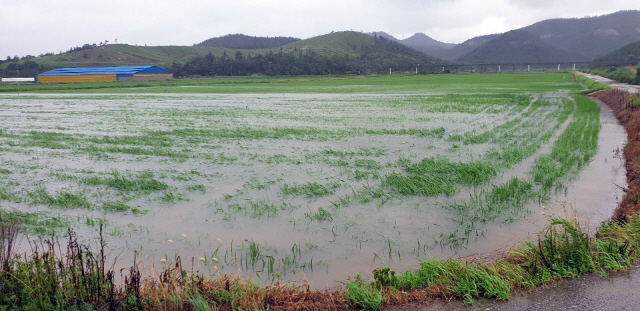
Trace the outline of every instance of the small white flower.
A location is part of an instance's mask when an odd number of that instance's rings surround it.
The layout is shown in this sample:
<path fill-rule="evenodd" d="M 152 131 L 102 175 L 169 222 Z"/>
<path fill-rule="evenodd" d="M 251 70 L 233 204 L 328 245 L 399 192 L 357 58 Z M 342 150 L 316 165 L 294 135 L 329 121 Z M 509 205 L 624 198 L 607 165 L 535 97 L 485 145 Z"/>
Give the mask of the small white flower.
<path fill-rule="evenodd" d="M 204 262 L 207 260 L 203 257 L 201 257 L 200 256 L 199 261 Z"/>
<path fill-rule="evenodd" d="M 222 243 L 222 240 L 220 238 L 216 238 L 216 240 L 218 243 Z"/>
<path fill-rule="evenodd" d="M 186 239 L 187 237 L 187 235 L 186 234 L 182 234 L 182 237 Z"/>
<path fill-rule="evenodd" d="M 165 260 L 164 258 L 159 261 L 163 264 L 167 263 L 166 262 L 166 258 Z"/>
<path fill-rule="evenodd" d="M 168 239 L 167 242 L 171 244 L 171 243 L 175 243 L 174 242 L 172 239 Z"/>
<path fill-rule="evenodd" d="M 212 261 L 215 263 L 219 262 L 218 261 L 218 259 L 214 257 L 212 257 Z"/>

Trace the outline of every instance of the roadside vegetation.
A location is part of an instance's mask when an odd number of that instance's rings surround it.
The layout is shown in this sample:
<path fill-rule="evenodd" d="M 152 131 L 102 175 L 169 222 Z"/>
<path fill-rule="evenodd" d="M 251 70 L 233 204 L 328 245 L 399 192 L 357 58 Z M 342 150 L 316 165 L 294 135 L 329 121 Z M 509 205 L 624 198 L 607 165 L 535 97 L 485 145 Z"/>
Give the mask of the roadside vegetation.
<path fill-rule="evenodd" d="M 621 67 L 612 67 L 604 69 L 594 69 L 588 70 L 589 73 L 609 78 L 618 82 L 623 83 L 639 85 L 640 83 L 640 73 L 638 69 L 640 65 L 636 67 L 629 66 Z"/>
<path fill-rule="evenodd" d="M 504 75 L 490 75 L 491 82 L 468 76 L 365 79 L 353 81 L 287 81 L 271 90 L 281 92 L 306 86 L 311 97 L 288 97 L 286 102 L 260 94 L 260 112 L 247 104 L 219 109 L 175 110 L 156 101 L 156 111 L 139 110 L 134 122 L 128 102 L 103 113 L 116 119 L 101 119 L 100 112 L 92 112 L 102 126 L 87 133 L 68 128 L 0 128 L 1 148 L 11 154 L 34 155 L 31 162 L 8 161 L 0 170 L 0 204 L 24 209 L 0 209 L 0 309 L 21 310 L 57 309 L 76 310 L 374 310 L 387 306 L 455 298 L 471 305 L 476 298 L 508 299 L 514 291 L 531 289 L 554 280 L 592 272 L 605 274 L 625 269 L 639 260 L 640 224 L 634 208 L 621 210 L 593 236 L 584 233 L 579 219 L 548 217 L 548 225 L 537 241 L 530 241 L 496 261 L 454 258 L 438 260 L 424 255 L 439 249 L 460 250 L 490 234 L 491 224 L 515 223 L 526 212 L 528 203 L 543 203 L 557 193 L 561 193 L 595 154 L 600 127 L 598 106 L 584 95 L 544 97 L 545 92 L 556 92 L 563 75 Z M 290 235 L 307 234 L 331 241 L 326 245 L 314 240 L 296 240 L 281 234 L 281 245 L 248 238 L 229 242 L 211 235 L 164 239 L 164 244 L 206 245 L 203 256 L 164 255 L 159 268 L 141 259 L 144 247 L 134 251 L 131 265 L 116 269 L 107 244 L 151 229 L 133 222 L 162 213 L 175 213 L 176 205 L 192 214 L 204 195 L 218 198 L 203 205 L 208 212 L 188 221 L 194 227 L 199 221 L 218 230 L 248 231 L 240 223 L 259 228 L 266 223 L 273 231 L 292 226 Z M 384 231 L 367 231 L 354 220 L 370 218 L 398 233 L 405 229 L 383 218 L 392 201 L 395 213 L 404 211 L 401 202 L 436 202 L 410 205 L 405 210 L 447 213 L 446 231 L 412 239 L 413 247 Z M 289 282 L 287 275 L 328 273 L 333 263 L 321 256 L 344 250 L 330 246 L 347 245 L 345 260 L 362 252 L 381 263 L 371 274 L 353 275 L 337 287 L 318 290 L 305 280 Z M 68 153 L 85 160 L 77 170 L 39 168 L 35 155 L 65 164 Z M 426 83 L 449 88 L 452 93 L 387 95 L 383 92 L 415 90 Z M 419 259 L 415 269 L 396 271 L 385 263 L 413 256 Z M 606 96 L 625 104 L 618 110 L 635 112 L 637 98 L 620 99 L 616 92 Z M 514 178 L 498 179 L 528 158 L 532 165 Z M 312 97 L 337 86 L 355 97 Z M 367 99 L 358 89 L 378 82 L 381 95 Z M 405 142 L 396 149 L 370 143 L 382 137 Z M 424 129 L 438 119 L 466 117 L 464 126 L 451 122 Z M 515 93 L 503 86 L 516 78 L 530 80 Z M 230 93 L 241 93 L 248 86 L 235 84 L 222 86 Z M 633 145 L 631 135 L 625 153 L 628 169 L 638 160 L 626 151 Z M 636 205 L 634 184 L 630 184 L 625 202 Z M 105 135 L 110 124 L 119 118 L 118 135 Z M 123 99 L 122 95 L 102 94 L 101 103 Z M 28 243 L 31 255 L 18 250 L 19 241 Z M 466 82 L 467 96 L 452 89 Z M 305 127 L 284 126 L 281 121 L 302 123 Z M 565 86 L 579 92 L 578 84 L 570 80 Z M 94 239 L 81 238 L 87 232 L 98 233 Z M 238 177 L 232 173 L 246 170 L 252 174 Z M 60 118 L 83 114 L 72 110 Z M 275 123 L 265 126 L 254 120 L 268 120 Z M 406 124 L 401 128 L 392 127 L 399 119 Z M 123 218 L 131 224 L 113 226 Z M 38 96 L 21 100 L 50 100 Z M 357 137 L 363 137 L 366 144 L 357 144 Z M 465 200 L 456 194 L 470 192 Z M 128 88 L 113 92 L 137 92 Z M 430 231 L 426 222 L 420 230 Z M 367 104 L 367 111 L 355 110 Z M 496 88 L 487 95 L 487 86 Z M 224 179 L 224 185 L 211 182 Z"/>

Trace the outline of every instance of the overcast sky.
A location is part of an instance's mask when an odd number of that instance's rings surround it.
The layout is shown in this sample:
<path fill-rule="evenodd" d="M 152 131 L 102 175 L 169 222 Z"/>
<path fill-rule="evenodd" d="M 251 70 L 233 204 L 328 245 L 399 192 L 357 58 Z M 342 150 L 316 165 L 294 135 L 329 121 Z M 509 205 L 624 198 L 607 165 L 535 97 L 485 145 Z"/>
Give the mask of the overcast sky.
<path fill-rule="evenodd" d="M 87 43 L 99 43 L 103 41 L 142 45 L 192 45 L 213 37 L 234 33 L 241 33 L 254 36 L 289 36 L 304 39 L 337 31 L 351 30 L 364 32 L 383 31 L 402 39 L 420 31 L 437 40 L 452 43 L 460 43 L 475 36 L 502 32 L 523 27 L 544 19 L 593 16 L 611 13 L 620 10 L 640 10 L 640 0 L 397 0 L 147 0 L 0 0 L 0 57 L 34 55 L 50 52 L 56 53 Z"/>

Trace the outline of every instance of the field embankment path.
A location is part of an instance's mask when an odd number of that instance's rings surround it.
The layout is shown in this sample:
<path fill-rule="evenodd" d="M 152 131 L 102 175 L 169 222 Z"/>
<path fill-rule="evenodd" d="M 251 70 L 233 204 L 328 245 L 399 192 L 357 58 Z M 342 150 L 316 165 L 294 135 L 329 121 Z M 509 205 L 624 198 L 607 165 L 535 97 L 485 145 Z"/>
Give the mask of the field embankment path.
<path fill-rule="evenodd" d="M 631 85 L 629 84 L 616 82 L 616 81 L 605 77 L 583 73 L 579 73 L 598 83 L 608 85 L 612 88 L 622 90 L 634 94 L 632 93 L 640 94 L 640 85 Z"/>

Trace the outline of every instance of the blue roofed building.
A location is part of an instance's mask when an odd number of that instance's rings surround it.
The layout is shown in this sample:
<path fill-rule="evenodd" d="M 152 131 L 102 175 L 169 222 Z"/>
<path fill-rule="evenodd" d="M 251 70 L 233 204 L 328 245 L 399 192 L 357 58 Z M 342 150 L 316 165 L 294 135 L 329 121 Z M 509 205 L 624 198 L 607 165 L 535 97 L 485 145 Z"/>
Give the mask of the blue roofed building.
<path fill-rule="evenodd" d="M 153 66 L 131 66 L 127 67 L 102 67 L 68 68 L 60 68 L 48 71 L 35 76 L 35 83 L 76 83 L 99 82 L 134 81 L 144 81 L 172 79 L 173 75 L 168 71 L 159 67 Z"/>

